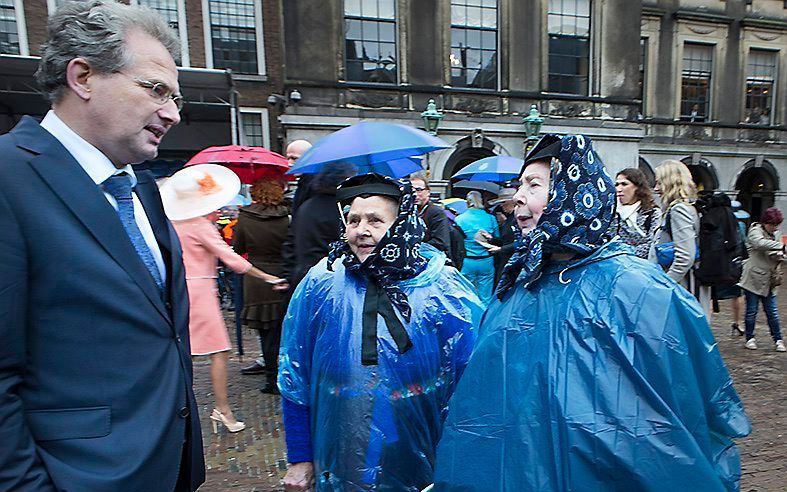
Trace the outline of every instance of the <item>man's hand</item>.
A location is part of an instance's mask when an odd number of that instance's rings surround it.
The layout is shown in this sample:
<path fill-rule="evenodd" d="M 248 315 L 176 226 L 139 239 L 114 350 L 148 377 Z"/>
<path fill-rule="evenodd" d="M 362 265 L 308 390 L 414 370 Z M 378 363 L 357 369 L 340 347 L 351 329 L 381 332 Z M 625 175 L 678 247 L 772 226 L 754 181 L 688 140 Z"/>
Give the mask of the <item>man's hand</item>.
<path fill-rule="evenodd" d="M 304 492 L 311 491 L 314 486 L 314 468 L 312 462 L 298 462 L 300 463 L 290 464 L 287 472 L 283 480 L 286 492 Z"/>
<path fill-rule="evenodd" d="M 493 237 L 490 233 L 483 229 L 480 229 L 474 236 L 474 240 L 477 242 L 487 242 Z"/>
<path fill-rule="evenodd" d="M 491 254 L 496 254 L 502 249 L 498 246 L 494 245 L 490 245 L 486 247 L 487 251 Z"/>

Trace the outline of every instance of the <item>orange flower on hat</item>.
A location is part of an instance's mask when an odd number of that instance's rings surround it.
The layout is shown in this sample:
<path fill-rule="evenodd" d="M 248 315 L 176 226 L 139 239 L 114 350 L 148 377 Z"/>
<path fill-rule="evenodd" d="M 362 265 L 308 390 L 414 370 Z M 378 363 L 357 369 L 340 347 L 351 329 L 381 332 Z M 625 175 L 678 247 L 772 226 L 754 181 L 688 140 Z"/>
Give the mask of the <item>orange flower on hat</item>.
<path fill-rule="evenodd" d="M 197 180 L 197 184 L 199 185 L 200 191 L 203 194 L 209 194 L 220 190 L 221 188 L 216 182 L 212 176 L 212 175 L 206 173 L 202 179 Z"/>

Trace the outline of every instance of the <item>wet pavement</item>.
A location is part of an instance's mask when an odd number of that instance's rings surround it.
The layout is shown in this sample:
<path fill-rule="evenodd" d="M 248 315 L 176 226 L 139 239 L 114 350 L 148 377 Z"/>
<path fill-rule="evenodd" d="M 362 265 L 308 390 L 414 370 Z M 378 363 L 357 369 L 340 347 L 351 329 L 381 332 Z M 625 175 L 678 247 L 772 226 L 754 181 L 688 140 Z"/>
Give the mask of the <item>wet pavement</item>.
<path fill-rule="evenodd" d="M 223 427 L 215 435 L 208 416 L 213 409 L 208 360 L 204 357 L 197 357 L 194 362 L 195 386 L 204 438 L 208 479 L 199 492 L 215 492 L 236 491 L 251 492 L 283 490 L 281 480 L 286 470 L 286 456 L 279 396 L 263 394 L 258 390 L 264 376 L 244 376 L 238 371 L 256 357 L 258 344 L 255 332 L 244 330 L 244 346 L 248 351 L 243 359 L 233 353 L 229 365 L 229 390 L 231 405 L 238 419 L 244 421 L 248 428 L 232 435 Z M 712 323 L 713 331 L 754 428 L 750 437 L 738 440 L 742 461 L 741 492 L 773 492 L 787 490 L 787 364 L 787 353 L 774 352 L 763 313 L 759 312 L 756 333 L 760 348 L 754 352 L 743 348 L 743 338 L 731 336 L 731 315 L 729 301 L 722 301 L 721 312 L 713 316 Z M 782 286 L 779 304 L 779 313 L 787 313 L 787 287 Z M 228 325 L 234 342 L 234 324 L 229 313 Z"/>

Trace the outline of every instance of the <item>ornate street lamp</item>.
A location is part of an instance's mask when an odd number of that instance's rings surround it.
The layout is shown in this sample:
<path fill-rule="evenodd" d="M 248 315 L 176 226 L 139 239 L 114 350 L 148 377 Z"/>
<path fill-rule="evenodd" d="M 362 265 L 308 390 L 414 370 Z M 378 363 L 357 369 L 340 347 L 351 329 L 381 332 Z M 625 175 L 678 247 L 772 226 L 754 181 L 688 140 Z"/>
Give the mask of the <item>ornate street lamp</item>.
<path fill-rule="evenodd" d="M 434 99 L 430 99 L 427 106 L 426 110 L 421 113 L 424 124 L 424 130 L 432 135 L 437 135 L 437 131 L 440 121 L 444 117 L 441 112 L 437 111 Z"/>
<path fill-rule="evenodd" d="M 536 105 L 532 104 L 528 116 L 523 118 L 523 122 L 525 126 L 526 135 L 525 150 L 525 154 L 531 148 L 534 143 L 538 141 L 542 125 L 544 121 L 544 117 L 541 117 Z"/>

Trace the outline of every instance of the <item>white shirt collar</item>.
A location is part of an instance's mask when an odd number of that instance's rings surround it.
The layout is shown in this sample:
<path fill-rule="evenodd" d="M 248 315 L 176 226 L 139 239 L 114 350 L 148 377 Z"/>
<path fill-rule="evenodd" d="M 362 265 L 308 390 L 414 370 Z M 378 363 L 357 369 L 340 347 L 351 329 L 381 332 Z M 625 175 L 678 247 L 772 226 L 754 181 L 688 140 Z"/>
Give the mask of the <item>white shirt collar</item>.
<path fill-rule="evenodd" d="M 76 160 L 95 183 L 100 186 L 110 176 L 124 172 L 131 176 L 132 187 L 136 186 L 137 179 L 130 164 L 120 169 L 116 168 L 108 158 L 99 150 L 80 136 L 69 127 L 57 116 L 53 110 L 49 110 L 41 122 L 41 126 L 54 136 Z"/>

